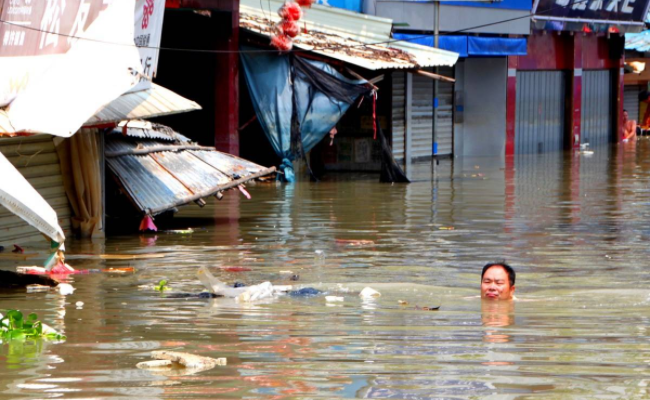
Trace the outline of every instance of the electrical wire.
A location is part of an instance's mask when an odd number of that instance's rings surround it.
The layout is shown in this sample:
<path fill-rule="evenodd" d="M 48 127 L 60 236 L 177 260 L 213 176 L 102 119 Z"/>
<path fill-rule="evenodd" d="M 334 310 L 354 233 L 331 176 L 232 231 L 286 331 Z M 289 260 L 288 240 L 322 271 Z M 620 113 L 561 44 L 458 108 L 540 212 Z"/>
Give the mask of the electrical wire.
<path fill-rule="evenodd" d="M 532 18 L 536 15 L 542 15 L 559 9 L 572 7 L 579 4 L 588 2 L 590 0 L 578 0 L 574 2 L 566 5 L 561 5 L 539 11 L 534 14 L 531 11 L 529 14 L 488 23 L 474 26 L 454 31 L 441 33 L 439 36 L 447 36 L 514 21 L 528 18 Z M 278 53 L 277 49 L 234 50 L 219 50 L 197 49 L 148 46 L 135 46 L 139 48 L 165 51 L 186 52 L 216 54 Z M 310 49 L 297 49 L 291 50 L 295 53 L 316 51 L 323 50 L 335 50 L 359 47 L 386 45 L 397 42 L 406 42 L 433 36 L 431 33 L 424 35 L 418 35 L 405 39 L 391 39 L 383 41 L 371 43 L 364 43 L 356 45 L 348 45 L 321 47 L 317 47 Z M 104 44 L 124 46 L 130 46 L 130 45 L 88 38 L 34 28 L 14 23 L 0 19 L 0 23 L 42 33 L 52 34 L 68 38 L 84 40 Z"/>

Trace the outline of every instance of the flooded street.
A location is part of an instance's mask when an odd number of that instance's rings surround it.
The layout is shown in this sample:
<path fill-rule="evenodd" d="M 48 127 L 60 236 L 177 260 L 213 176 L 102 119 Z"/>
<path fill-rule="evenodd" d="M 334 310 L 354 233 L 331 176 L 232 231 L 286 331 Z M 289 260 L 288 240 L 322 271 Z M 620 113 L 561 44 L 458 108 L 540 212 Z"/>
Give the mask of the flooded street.
<path fill-rule="evenodd" d="M 40 319 L 67 335 L 63 343 L 40 341 L 15 342 L 0 345 L 0 398 L 193 398 L 218 399 L 260 398 L 531 399 L 650 399 L 650 273 L 648 269 L 650 230 L 650 141 L 641 138 L 637 148 L 595 148 L 593 155 L 555 154 L 520 156 L 511 161 L 480 158 L 441 161 L 435 181 L 430 178 L 430 163 L 410 167 L 411 184 L 380 184 L 376 174 L 329 174 L 323 182 L 290 184 L 260 183 L 248 186 L 252 201 L 230 191 L 216 207 L 182 209 L 176 228 L 195 227 L 192 234 L 164 233 L 110 237 L 104 241 L 67 243 L 68 261 L 77 270 L 135 266 L 134 274 L 91 273 L 70 278 L 75 294 L 0 292 L 0 307 L 38 313 Z M 323 295 L 305 298 L 286 296 L 251 304 L 238 303 L 231 299 L 171 298 L 170 293 L 198 293 L 204 290 L 195 273 L 203 265 L 224 282 L 289 284 L 320 289 L 345 300 L 328 304 Z M 150 359 L 151 350 L 180 350 L 207 357 L 227 357 L 228 365 L 189 375 L 136 369 L 136 363 Z M 515 304 L 480 304 L 479 293 L 480 269 L 486 262 L 504 259 L 518 271 Z M 379 291 L 382 297 L 364 301 L 357 295 L 367 285 Z M 100 254 L 158 256 L 132 260 L 100 258 Z M 1 268 L 43 263 L 38 259 L 25 262 L 0 260 Z M 161 294 L 152 289 L 163 278 L 173 290 Z M 188 219 L 201 213 L 205 219 Z M 441 306 L 437 312 L 423 308 Z"/>

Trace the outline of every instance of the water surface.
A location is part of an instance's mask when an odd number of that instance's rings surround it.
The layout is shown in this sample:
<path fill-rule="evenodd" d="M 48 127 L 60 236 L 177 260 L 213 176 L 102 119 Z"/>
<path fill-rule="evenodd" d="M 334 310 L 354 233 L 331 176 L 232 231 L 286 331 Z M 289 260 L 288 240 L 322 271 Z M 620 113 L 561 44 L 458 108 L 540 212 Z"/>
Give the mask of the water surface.
<path fill-rule="evenodd" d="M 134 266 L 137 273 L 120 276 L 98 273 L 72 277 L 75 294 L 0 292 L 0 307 L 39 313 L 40 319 L 67 334 L 65 343 L 19 342 L 0 345 L 0 398 L 221 398 L 310 399 L 314 398 L 485 399 L 642 399 L 650 397 L 650 316 L 648 261 L 650 230 L 650 141 L 641 140 L 637 149 L 595 149 L 594 155 L 564 154 L 522 156 L 512 160 L 468 159 L 441 162 L 432 181 L 429 163 L 409 168 L 414 184 L 380 184 L 375 174 L 332 174 L 319 183 L 249 185 L 250 201 L 231 191 L 222 202 L 199 210 L 183 210 L 180 215 L 204 215 L 202 220 L 178 219 L 178 226 L 195 226 L 192 235 L 165 233 L 113 237 L 93 242 L 69 241 L 69 263 L 80 270 Z M 327 304 L 323 296 L 308 298 L 283 297 L 254 304 L 239 304 L 229 299 L 176 299 L 151 289 L 161 279 L 167 279 L 175 292 L 199 292 L 203 289 L 195 274 L 199 266 L 205 266 L 226 282 L 291 284 L 316 287 L 345 299 L 342 303 Z M 158 374 L 134 367 L 157 349 L 179 350 L 212 357 L 226 357 L 229 365 L 190 375 Z M 480 269 L 486 262 L 505 258 L 517 271 L 517 296 L 522 300 L 510 305 L 482 304 L 477 298 Z M 164 254 L 164 258 L 133 260 L 103 260 L 98 254 Z M 381 291 L 382 297 L 364 302 L 356 294 L 366 285 Z M 247 267 L 251 271 L 231 272 L 218 269 L 226 266 Z M 1 260 L 0 267 L 13 268 L 17 263 Z M 289 281 L 290 275 L 299 275 L 299 282 Z M 440 305 L 439 312 L 422 309 Z"/>

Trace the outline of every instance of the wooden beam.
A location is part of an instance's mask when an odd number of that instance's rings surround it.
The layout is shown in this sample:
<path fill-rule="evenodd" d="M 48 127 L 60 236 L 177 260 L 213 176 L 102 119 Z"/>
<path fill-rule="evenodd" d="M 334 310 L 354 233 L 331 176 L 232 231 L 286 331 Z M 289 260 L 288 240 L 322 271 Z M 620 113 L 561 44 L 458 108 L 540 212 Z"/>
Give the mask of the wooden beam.
<path fill-rule="evenodd" d="M 379 88 L 372 83 L 367 79 L 363 77 L 348 67 L 346 65 L 345 69 L 347 72 L 358 79 L 367 81 L 368 83 L 375 91 L 379 90 Z"/>
<path fill-rule="evenodd" d="M 451 78 L 441 75 L 421 70 L 413 70 L 415 71 L 410 71 L 412 72 L 432 79 L 437 80 L 453 83 L 455 82 L 455 79 Z"/>
<path fill-rule="evenodd" d="M 159 146 L 155 146 L 138 149 L 136 148 L 128 150 L 113 151 L 109 151 L 105 152 L 105 157 L 110 158 L 122 156 L 127 155 L 140 155 L 166 151 L 177 152 L 183 150 L 196 150 L 215 151 L 214 147 L 203 146 L 197 145 L 161 145 Z"/>
<path fill-rule="evenodd" d="M 262 176 L 270 174 L 276 171 L 276 167 L 272 167 L 261 170 L 260 172 L 229 182 L 225 184 L 214 187 L 208 190 L 193 194 L 193 195 L 178 199 L 168 204 L 151 209 L 147 209 L 143 210 L 145 214 L 156 215 L 168 209 L 189 203 L 198 199 L 208 197 L 217 194 L 218 192 L 233 188 L 250 180 L 258 178 Z"/>

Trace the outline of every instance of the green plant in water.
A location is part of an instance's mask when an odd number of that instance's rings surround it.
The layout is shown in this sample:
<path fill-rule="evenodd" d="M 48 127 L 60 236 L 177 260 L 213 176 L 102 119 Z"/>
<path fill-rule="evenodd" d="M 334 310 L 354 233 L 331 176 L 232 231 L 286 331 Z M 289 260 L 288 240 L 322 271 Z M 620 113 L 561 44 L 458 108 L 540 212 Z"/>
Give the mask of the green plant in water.
<path fill-rule="evenodd" d="M 154 290 L 161 292 L 161 293 L 167 290 L 171 289 L 168 285 L 168 281 L 166 280 L 160 280 L 158 284 L 159 285 L 154 286 Z"/>
<path fill-rule="evenodd" d="M 23 313 L 17 310 L 7 310 L 4 315 L 0 314 L 0 337 L 3 342 L 14 340 L 20 340 L 38 338 L 45 338 L 51 340 L 64 340 L 65 336 L 53 330 L 52 328 L 46 327 L 39 321 L 37 316 L 34 312 L 24 318 Z"/>

